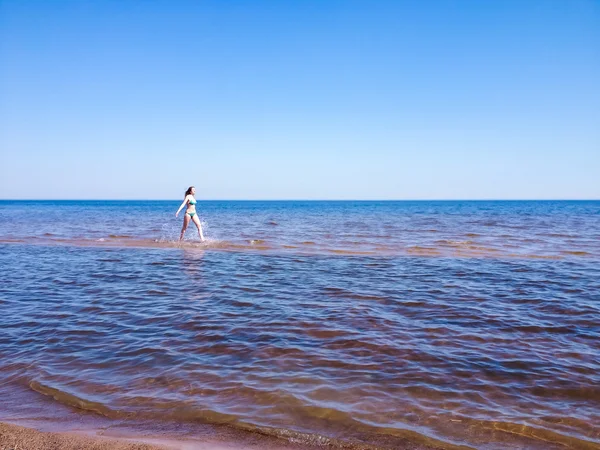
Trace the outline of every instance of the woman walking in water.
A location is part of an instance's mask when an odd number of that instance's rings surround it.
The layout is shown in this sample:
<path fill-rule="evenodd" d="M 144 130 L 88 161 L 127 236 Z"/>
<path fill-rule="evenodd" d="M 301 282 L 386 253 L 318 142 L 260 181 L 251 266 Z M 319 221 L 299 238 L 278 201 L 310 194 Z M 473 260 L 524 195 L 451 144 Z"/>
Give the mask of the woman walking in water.
<path fill-rule="evenodd" d="M 197 202 L 194 196 L 195 194 L 195 189 L 192 185 L 186 191 L 184 200 L 176 214 L 177 218 L 179 213 L 187 204 L 187 208 L 184 217 L 183 225 L 180 236 L 180 241 L 183 240 L 184 234 L 191 219 L 196 226 L 198 230 L 199 236 L 201 241 L 205 241 L 204 240 L 201 224 L 198 216 L 196 212 L 196 208 L 195 206 Z"/>

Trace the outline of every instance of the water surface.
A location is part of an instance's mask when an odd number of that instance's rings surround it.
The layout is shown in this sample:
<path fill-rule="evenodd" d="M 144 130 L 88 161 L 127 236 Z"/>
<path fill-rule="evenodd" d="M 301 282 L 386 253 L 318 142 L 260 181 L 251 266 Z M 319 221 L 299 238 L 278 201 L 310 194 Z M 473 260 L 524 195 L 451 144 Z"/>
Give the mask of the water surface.
<path fill-rule="evenodd" d="M 397 448 L 408 439 L 431 446 L 506 449 L 600 448 L 600 202 L 198 202 L 209 243 L 200 244 L 192 228 L 181 245 L 177 241 L 181 222 L 173 217 L 179 202 L 0 202 L 0 211 L 0 383 L 52 396 L 55 401 L 111 418 L 216 423 L 283 436 L 294 441 Z"/>

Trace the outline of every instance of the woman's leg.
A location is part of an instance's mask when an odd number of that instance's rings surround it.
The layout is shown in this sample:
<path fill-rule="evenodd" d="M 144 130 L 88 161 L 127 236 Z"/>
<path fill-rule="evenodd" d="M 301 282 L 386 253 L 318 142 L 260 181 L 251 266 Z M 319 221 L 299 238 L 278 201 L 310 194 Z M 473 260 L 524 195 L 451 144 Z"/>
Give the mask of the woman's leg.
<path fill-rule="evenodd" d="M 201 224 L 198 216 L 196 213 L 192 219 L 196 226 L 197 226 L 200 239 L 202 240 L 200 241 L 204 241 L 204 239 Z"/>
<path fill-rule="evenodd" d="M 185 213 L 184 216 L 183 224 L 180 236 L 180 241 L 183 240 L 184 234 L 186 230 L 190 220 L 190 218 L 189 214 Z"/>

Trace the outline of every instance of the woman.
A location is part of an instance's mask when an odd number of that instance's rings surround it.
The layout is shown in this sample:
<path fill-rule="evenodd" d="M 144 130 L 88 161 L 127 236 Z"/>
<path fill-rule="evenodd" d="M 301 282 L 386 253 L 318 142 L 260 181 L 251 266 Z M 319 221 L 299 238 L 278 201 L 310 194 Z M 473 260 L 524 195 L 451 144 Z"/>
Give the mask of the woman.
<path fill-rule="evenodd" d="M 180 237 L 179 241 L 183 240 L 184 234 L 191 219 L 197 227 L 199 235 L 201 241 L 205 241 L 204 240 L 201 224 L 198 215 L 197 215 L 195 206 L 197 202 L 194 196 L 196 191 L 194 187 L 190 186 L 186 191 L 184 200 L 176 213 L 176 217 L 178 217 L 179 212 L 187 205 Z"/>

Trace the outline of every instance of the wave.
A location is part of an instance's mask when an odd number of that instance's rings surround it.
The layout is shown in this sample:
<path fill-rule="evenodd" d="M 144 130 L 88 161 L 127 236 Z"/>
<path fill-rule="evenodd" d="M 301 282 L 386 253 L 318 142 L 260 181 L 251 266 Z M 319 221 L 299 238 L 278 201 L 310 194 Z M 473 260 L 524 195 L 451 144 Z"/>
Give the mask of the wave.
<path fill-rule="evenodd" d="M 342 411 L 323 407 L 306 405 L 294 397 L 286 400 L 286 404 L 298 410 L 308 423 L 318 423 L 323 430 L 311 430 L 299 425 L 293 427 L 285 426 L 278 427 L 263 424 L 258 417 L 254 420 L 205 408 L 194 407 L 183 401 L 171 400 L 152 400 L 153 404 L 152 409 L 125 410 L 111 408 L 99 402 L 86 399 L 36 381 L 29 381 L 30 390 L 52 398 L 61 405 L 96 414 L 113 420 L 146 421 L 155 421 L 161 424 L 160 428 L 165 428 L 164 423 L 199 423 L 218 426 L 223 426 L 242 431 L 282 439 L 294 444 L 313 447 L 343 448 L 361 450 L 372 450 L 396 448 L 463 450 L 477 448 L 465 444 L 458 436 L 453 440 L 451 431 L 445 439 L 414 430 L 408 426 L 383 426 L 370 423 L 368 420 L 354 417 Z M 543 427 L 503 421 L 482 420 L 463 416 L 448 416 L 447 420 L 448 424 L 459 423 L 478 437 L 476 441 L 485 442 L 486 436 L 501 433 L 518 436 L 519 442 L 528 442 L 527 448 L 534 449 L 567 448 L 587 450 L 599 449 L 600 441 L 594 439 L 586 440 Z M 509 438 L 505 436 L 504 440 L 510 447 Z"/>
<path fill-rule="evenodd" d="M 127 415 L 109 408 L 101 403 L 90 401 L 49 386 L 40 383 L 36 381 L 31 381 L 28 386 L 36 392 L 53 398 L 58 402 L 64 405 L 76 408 L 82 410 L 99 414 L 103 416 L 116 419 L 126 417 Z"/>
<path fill-rule="evenodd" d="M 376 427 L 352 418 L 348 414 L 327 408 L 315 407 L 306 408 L 305 414 L 319 419 L 322 423 L 331 424 L 336 420 L 343 420 L 348 430 L 344 437 L 330 436 L 322 432 L 311 432 L 306 430 L 271 426 L 244 420 L 235 415 L 222 413 L 209 409 L 194 408 L 177 401 L 155 401 L 153 410 L 126 411 L 110 408 L 100 403 L 86 399 L 36 381 L 30 381 L 29 388 L 38 393 L 52 398 L 60 404 L 83 411 L 93 413 L 114 420 L 128 420 L 132 421 L 149 420 L 164 422 L 189 423 L 197 422 L 212 425 L 225 426 L 243 431 L 282 439 L 291 443 L 305 446 L 363 450 L 372 450 L 400 448 L 459 450 L 472 449 L 472 447 L 450 443 L 408 429 Z"/>

